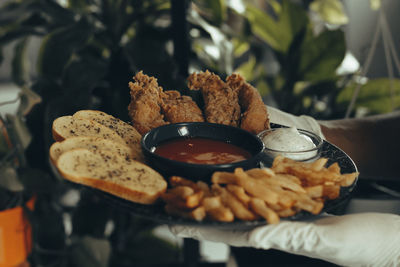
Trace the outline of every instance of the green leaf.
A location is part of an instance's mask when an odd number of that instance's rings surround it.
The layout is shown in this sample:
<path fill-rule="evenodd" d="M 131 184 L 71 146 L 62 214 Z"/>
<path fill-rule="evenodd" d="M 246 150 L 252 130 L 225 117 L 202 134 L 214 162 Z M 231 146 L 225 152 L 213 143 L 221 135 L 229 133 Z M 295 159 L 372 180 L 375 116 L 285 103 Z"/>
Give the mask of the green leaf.
<path fill-rule="evenodd" d="M 30 13 L 36 10 L 37 5 L 37 1 L 35 0 L 27 0 L 23 1 L 10 1 L 0 7 L 0 25 L 3 26 L 12 23 L 21 19 L 21 17 L 29 16 Z"/>
<path fill-rule="evenodd" d="M 384 78 L 369 80 L 365 85 L 361 85 L 357 99 L 355 104 L 355 108 L 363 107 L 368 109 L 370 113 L 374 114 L 378 114 L 390 112 L 400 107 L 400 79 L 396 79 L 392 80 Z M 347 106 L 350 102 L 357 84 L 353 84 L 347 87 L 338 95 L 337 100 L 338 103 Z M 393 98 L 391 94 L 393 89 Z"/>
<path fill-rule="evenodd" d="M 14 50 L 14 57 L 12 61 L 12 78 L 15 84 L 21 86 L 25 84 L 27 79 L 28 69 L 26 54 L 26 46 L 27 48 L 28 38 L 24 38 L 16 43 Z"/>
<path fill-rule="evenodd" d="M 346 49 L 344 34 L 342 30 L 337 30 L 333 31 L 325 31 L 316 37 L 313 37 L 311 31 L 309 31 L 306 39 L 301 46 L 299 53 L 300 57 L 298 74 L 299 72 L 299 80 L 310 81 L 316 81 L 330 79 L 334 78 L 336 75 L 336 70 L 340 65 L 344 58 Z"/>
<path fill-rule="evenodd" d="M 29 131 L 25 122 L 24 117 L 17 115 L 7 114 L 6 116 L 7 120 L 10 124 L 10 126 L 12 130 L 10 133 L 11 136 L 14 141 L 17 146 L 24 150 L 27 148 L 30 143 L 32 139 L 31 133 Z"/>
<path fill-rule="evenodd" d="M 215 25 L 219 25 L 225 20 L 227 7 L 226 8 L 226 4 L 224 0 L 206 0 L 207 3 L 213 16 L 213 21 L 217 24 Z"/>
<path fill-rule="evenodd" d="M 254 56 L 250 56 L 249 60 L 240 65 L 235 71 L 236 72 L 242 75 L 246 80 L 251 81 L 249 80 L 254 80 L 255 73 L 254 69 L 255 71 L 256 63 L 257 65 L 256 59 Z"/>
<path fill-rule="evenodd" d="M 372 10 L 376 10 L 380 9 L 382 4 L 381 1 L 382 0 L 370 0 L 370 7 Z"/>
<path fill-rule="evenodd" d="M 259 92 L 260 93 L 262 97 L 266 96 L 272 93 L 272 91 L 270 87 L 266 81 L 265 80 L 261 80 L 257 83 L 256 87 Z"/>
<path fill-rule="evenodd" d="M 319 14 L 322 19 L 328 23 L 336 25 L 342 25 L 347 24 L 349 20 L 344 10 L 343 4 L 338 0 L 314 0 L 310 5 L 310 9 Z"/>
<path fill-rule="evenodd" d="M 276 19 L 264 11 L 254 6 L 248 5 L 246 10 L 246 14 L 251 26 L 253 33 L 271 46 L 276 51 L 284 53 L 288 50 L 293 39 L 299 32 L 302 29 L 307 25 L 308 21 L 307 15 L 304 9 L 288 0 L 284 0 L 282 3 L 282 8 L 281 13 L 277 14 L 278 18 Z"/>
<path fill-rule="evenodd" d="M 62 75 L 64 68 L 78 50 L 83 49 L 83 48 L 90 38 L 92 34 L 92 28 L 85 19 L 81 19 L 80 21 L 67 27 L 60 28 L 45 37 L 41 47 L 38 62 L 38 70 L 40 74 L 54 78 L 58 78 Z"/>
<path fill-rule="evenodd" d="M 26 86 L 22 86 L 21 88 L 21 92 L 19 94 L 20 100 L 20 104 L 18 108 L 17 114 L 23 116 L 25 116 L 30 113 L 30 112 L 34 106 L 38 104 L 42 101 L 42 97 L 30 88 Z"/>
<path fill-rule="evenodd" d="M 243 41 L 236 38 L 235 37 L 232 41 L 232 42 L 234 46 L 234 55 L 236 58 L 241 56 L 248 51 L 249 51 L 250 47 L 250 46 L 249 42 Z"/>

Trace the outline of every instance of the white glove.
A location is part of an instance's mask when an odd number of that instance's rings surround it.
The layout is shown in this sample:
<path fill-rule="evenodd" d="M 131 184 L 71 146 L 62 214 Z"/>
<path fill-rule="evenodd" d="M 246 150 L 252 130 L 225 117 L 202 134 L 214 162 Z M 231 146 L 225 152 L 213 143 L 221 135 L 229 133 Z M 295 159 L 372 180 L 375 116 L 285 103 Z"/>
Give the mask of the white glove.
<path fill-rule="evenodd" d="M 273 107 L 267 106 L 269 117 L 270 122 L 286 126 L 292 127 L 296 127 L 297 129 L 301 129 L 313 132 L 318 135 L 323 139 L 325 139 L 320 126 L 317 121 L 313 118 L 309 116 L 305 115 L 297 116 L 282 111 Z"/>
<path fill-rule="evenodd" d="M 178 236 L 225 243 L 232 246 L 245 247 L 251 247 L 263 249 L 275 249 L 294 254 L 302 255 L 327 261 L 336 264 L 346 266 L 400 266 L 400 216 L 392 214 L 374 213 L 362 213 L 342 216 L 328 216 L 313 222 L 309 221 L 298 222 L 282 221 L 278 224 L 262 226 L 249 231 L 220 230 L 215 228 L 198 227 L 170 226 L 171 231 Z"/>

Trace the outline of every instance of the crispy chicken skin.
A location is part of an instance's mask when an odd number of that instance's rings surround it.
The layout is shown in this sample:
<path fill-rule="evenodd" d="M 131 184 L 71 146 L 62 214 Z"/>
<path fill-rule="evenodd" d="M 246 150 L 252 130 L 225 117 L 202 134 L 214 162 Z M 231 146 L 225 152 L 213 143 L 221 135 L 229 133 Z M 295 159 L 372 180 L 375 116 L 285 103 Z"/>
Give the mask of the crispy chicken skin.
<path fill-rule="evenodd" d="M 234 126 L 239 126 L 240 118 L 240 107 L 238 101 L 238 96 L 237 92 L 228 86 L 225 82 L 221 80 L 219 76 L 208 71 L 191 74 L 188 79 L 188 87 L 192 90 L 201 90 L 204 102 L 204 111 L 206 122 L 216 123 Z"/>
<path fill-rule="evenodd" d="M 201 110 L 196 103 L 190 96 L 181 95 L 178 91 L 174 90 L 169 90 L 161 93 L 162 103 L 161 107 L 167 121 L 171 123 L 188 122 L 204 122 L 204 118 Z"/>
<path fill-rule="evenodd" d="M 161 112 L 161 108 L 162 100 L 160 95 L 163 89 L 158 84 L 156 78 L 147 76 L 140 70 L 133 78 L 135 82 L 129 82 L 131 101 L 128 107 L 129 115 L 132 121 L 132 125 L 137 129 L 139 133 L 143 134 L 156 127 L 167 124 Z"/>
<path fill-rule="evenodd" d="M 263 101 L 257 89 L 252 86 L 248 83 L 245 80 L 241 75 L 237 74 L 231 74 L 226 80 L 227 84 L 233 90 L 238 92 L 239 99 L 239 103 L 242 111 L 243 112 L 240 125 L 241 128 L 253 133 L 256 134 L 266 129 L 270 128 L 269 120 L 266 106 Z"/>

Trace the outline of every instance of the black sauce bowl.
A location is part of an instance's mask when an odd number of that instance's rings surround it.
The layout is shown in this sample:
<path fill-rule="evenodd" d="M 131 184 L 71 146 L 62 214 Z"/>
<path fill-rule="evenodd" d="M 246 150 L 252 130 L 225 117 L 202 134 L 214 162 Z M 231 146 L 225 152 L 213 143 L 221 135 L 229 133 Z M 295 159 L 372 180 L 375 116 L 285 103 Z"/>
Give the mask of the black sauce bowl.
<path fill-rule="evenodd" d="M 178 123 L 161 126 L 150 131 L 143 136 L 141 142 L 142 150 L 148 164 L 167 178 L 173 175 L 181 176 L 194 181 L 201 180 L 206 182 L 210 182 L 211 175 L 217 171 L 234 171 L 235 168 L 243 168 L 244 170 L 259 167 L 264 147 L 263 142 L 255 135 L 242 129 L 230 126 L 219 124 L 203 122 L 187 122 L 185 123 Z M 207 138 L 215 140 L 227 142 L 242 148 L 247 151 L 252 155 L 249 159 L 237 162 L 224 164 L 195 164 L 172 160 L 161 156 L 154 153 L 156 147 L 161 144 L 169 140 L 180 138 L 193 138 L 196 137 Z"/>

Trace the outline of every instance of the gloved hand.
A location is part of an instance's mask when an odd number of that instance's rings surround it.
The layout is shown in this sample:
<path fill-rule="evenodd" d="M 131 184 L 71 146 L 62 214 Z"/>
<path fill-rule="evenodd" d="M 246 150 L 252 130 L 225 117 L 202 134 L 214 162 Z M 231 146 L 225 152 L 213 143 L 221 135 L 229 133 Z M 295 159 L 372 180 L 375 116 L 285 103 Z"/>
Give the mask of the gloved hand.
<path fill-rule="evenodd" d="M 282 111 L 273 107 L 267 106 L 270 122 L 282 125 L 291 127 L 295 127 L 299 129 L 307 130 L 313 132 L 318 135 L 323 139 L 325 139 L 320 126 L 317 121 L 313 118 L 309 116 L 305 115 L 297 116 Z"/>
<path fill-rule="evenodd" d="M 329 216 L 313 221 L 294 222 L 288 221 L 282 221 L 278 224 L 262 226 L 249 231 L 233 230 L 222 230 L 214 228 L 175 226 L 170 227 L 171 231 L 178 236 L 225 243 L 236 247 L 251 247 L 263 249 L 274 249 L 324 260 L 336 264 L 346 266 L 400 266 L 400 216 L 392 214 L 374 213 L 361 213 L 342 216 Z"/>

